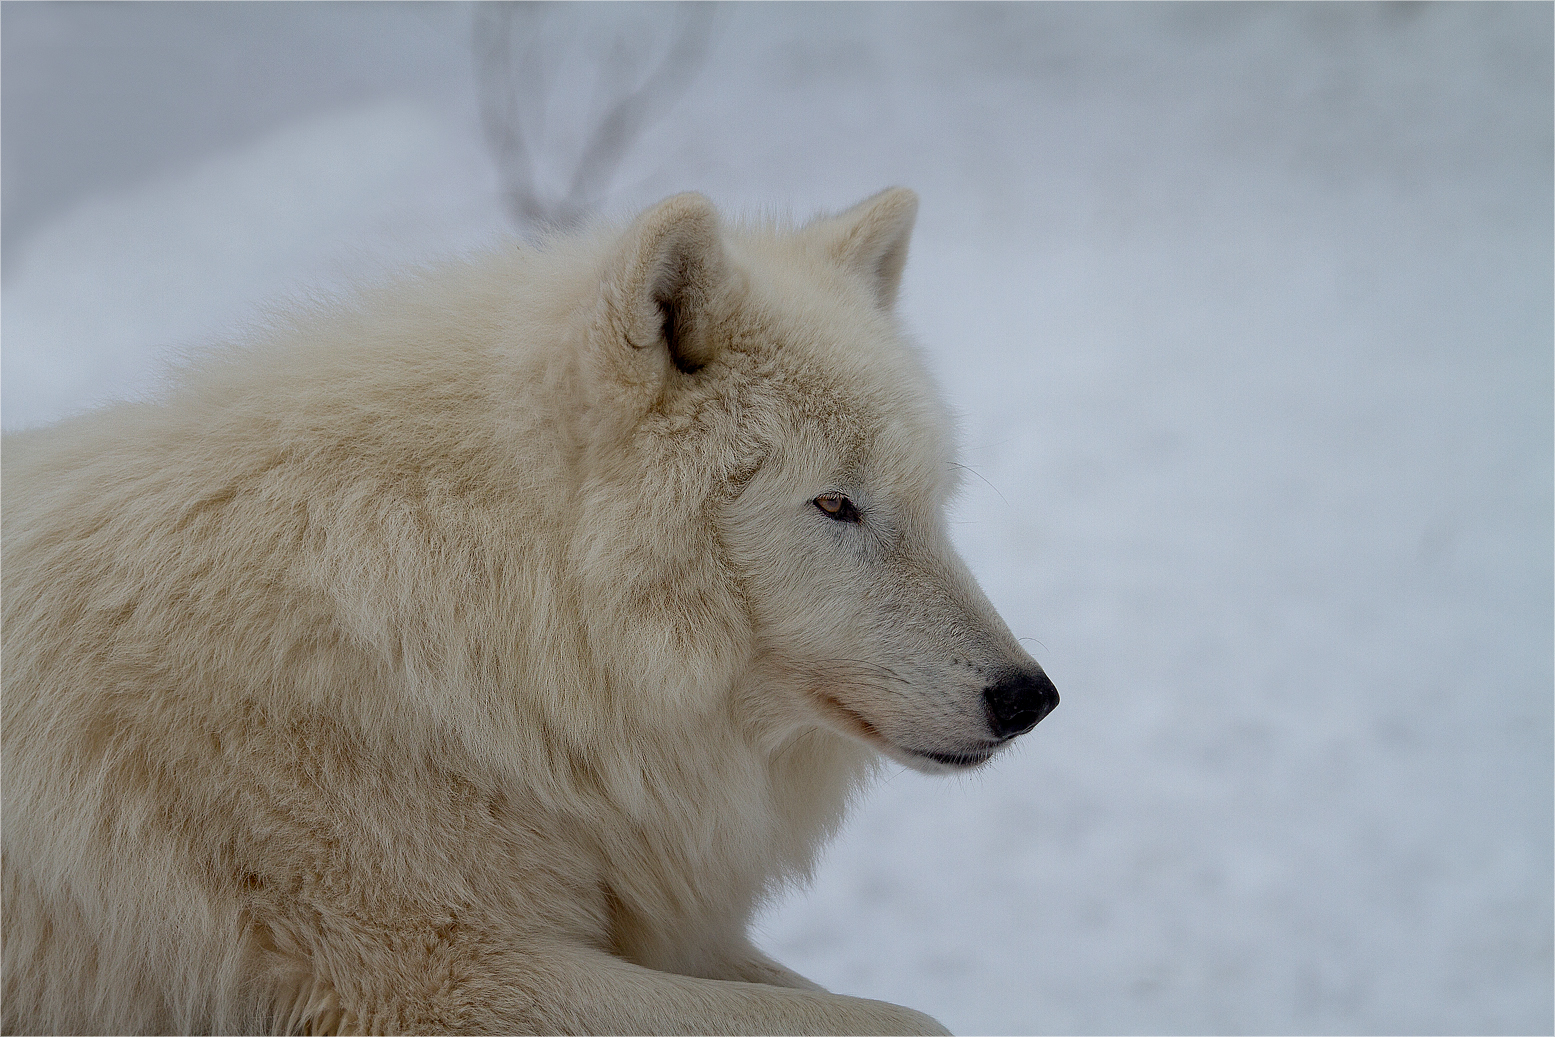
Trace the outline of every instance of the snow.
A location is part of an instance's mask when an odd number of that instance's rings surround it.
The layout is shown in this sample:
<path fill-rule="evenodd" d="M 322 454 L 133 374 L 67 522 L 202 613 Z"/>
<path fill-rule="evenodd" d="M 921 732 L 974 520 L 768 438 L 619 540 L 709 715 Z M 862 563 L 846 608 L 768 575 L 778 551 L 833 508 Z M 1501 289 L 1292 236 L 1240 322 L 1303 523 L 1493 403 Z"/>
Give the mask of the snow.
<path fill-rule="evenodd" d="M 1552 9 L 1547 5 L 745 5 L 718 9 L 713 48 L 689 95 L 641 142 L 611 201 L 623 214 L 674 190 L 701 189 L 731 208 L 836 208 L 896 182 L 924 196 L 901 307 L 962 418 L 968 485 L 954 513 L 956 539 L 1002 614 L 1054 677 L 1064 701 L 1015 751 L 972 776 L 944 781 L 895 770 L 863 802 L 813 881 L 761 916 L 762 946 L 829 989 L 912 1004 L 964 1033 L 1550 1032 L 1554 1026 L 1552 607 Z M 216 26 L 153 4 L 143 13 L 5 6 L 6 162 L 103 167 L 95 183 L 47 212 L 10 193 L 3 290 L 3 419 L 16 429 L 151 386 L 171 352 L 233 335 L 273 297 L 323 290 L 491 238 L 505 219 L 469 87 L 469 10 L 290 6 L 289 14 L 233 6 Z M 148 111 L 132 71 L 178 40 L 240 36 L 246 19 L 268 18 L 248 67 L 192 66 L 182 90 L 212 110 L 257 108 L 245 95 L 281 77 L 260 59 L 304 42 L 320 60 L 288 71 L 289 110 L 251 119 L 241 140 Z M 73 126 L 139 105 L 137 123 L 172 159 L 116 175 L 112 155 L 70 150 L 29 126 Z M 547 31 L 632 41 L 667 10 L 564 7 Z M 556 132 L 551 159 L 564 168 L 577 136 Z M 52 60 L 29 63 L 12 50 L 42 39 Z"/>

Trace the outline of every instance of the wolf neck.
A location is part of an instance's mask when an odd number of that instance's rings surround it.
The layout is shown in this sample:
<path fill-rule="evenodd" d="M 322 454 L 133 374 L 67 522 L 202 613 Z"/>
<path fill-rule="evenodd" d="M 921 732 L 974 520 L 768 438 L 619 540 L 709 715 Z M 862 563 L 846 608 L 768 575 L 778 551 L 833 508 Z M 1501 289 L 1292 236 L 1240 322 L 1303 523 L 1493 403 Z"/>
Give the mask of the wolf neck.
<path fill-rule="evenodd" d="M 740 944 L 757 909 L 788 886 L 807 881 L 819 850 L 840 825 L 850 801 L 873 773 L 875 756 L 869 749 L 824 730 L 814 729 L 793 737 L 773 753 L 754 752 L 742 739 L 705 738 L 677 753 L 638 757 L 639 771 L 611 790 L 610 821 L 596 829 L 594 841 L 610 913 L 611 943 L 620 954 L 645 966 L 690 974 L 703 974 L 698 957 L 714 943 Z"/>
<path fill-rule="evenodd" d="M 473 766 L 510 791 L 505 801 L 553 852 L 560 843 L 583 870 L 575 880 L 596 886 L 609 931 L 598 934 L 638 964 L 674 970 L 693 969 L 686 952 L 709 934 L 741 939 L 758 906 L 785 886 L 806 879 L 820 849 L 841 823 L 850 800 L 873 772 L 876 757 L 872 749 L 816 726 L 778 730 L 764 724 L 753 728 L 739 688 L 708 692 L 701 710 L 632 710 L 629 689 L 525 687 L 524 675 L 507 670 L 504 681 L 469 666 L 438 681 L 455 700 L 442 715 L 453 722 L 462 748 L 444 766 L 455 771 Z M 539 681 L 545 674 L 538 668 L 527 676 Z M 459 656 L 445 651 L 445 666 Z"/>

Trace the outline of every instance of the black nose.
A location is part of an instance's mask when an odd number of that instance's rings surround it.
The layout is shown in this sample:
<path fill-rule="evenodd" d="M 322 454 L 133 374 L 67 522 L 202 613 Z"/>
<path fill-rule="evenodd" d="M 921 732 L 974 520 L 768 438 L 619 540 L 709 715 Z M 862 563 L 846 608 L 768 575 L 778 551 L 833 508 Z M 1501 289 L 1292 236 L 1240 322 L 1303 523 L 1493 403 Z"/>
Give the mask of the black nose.
<path fill-rule="evenodd" d="M 1001 680 L 984 690 L 985 708 L 991 730 L 997 738 L 1011 738 L 1029 731 L 1054 709 L 1059 701 L 1059 696 L 1052 682 L 1041 669 L 1029 672 L 1018 672 Z"/>

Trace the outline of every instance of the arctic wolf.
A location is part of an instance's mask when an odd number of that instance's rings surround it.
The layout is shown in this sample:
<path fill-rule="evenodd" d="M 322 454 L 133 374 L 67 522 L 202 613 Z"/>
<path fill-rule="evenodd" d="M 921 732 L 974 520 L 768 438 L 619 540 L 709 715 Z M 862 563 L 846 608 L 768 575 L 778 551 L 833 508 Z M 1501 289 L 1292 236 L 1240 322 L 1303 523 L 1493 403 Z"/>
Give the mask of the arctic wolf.
<path fill-rule="evenodd" d="M 761 954 L 745 933 L 755 905 L 787 879 L 803 875 L 879 756 L 931 773 L 977 767 L 1057 704 L 1053 685 L 1002 623 L 946 540 L 941 512 L 954 483 L 945 411 L 891 316 L 917 199 L 900 188 L 799 228 L 726 223 L 700 195 L 673 196 L 630 224 L 438 269 L 340 308 L 291 316 L 242 348 L 192 366 L 159 400 L 122 404 L 4 442 L 4 1029 L 49 1032 L 929 1033 L 939 1024 L 906 1008 L 829 993 Z"/>

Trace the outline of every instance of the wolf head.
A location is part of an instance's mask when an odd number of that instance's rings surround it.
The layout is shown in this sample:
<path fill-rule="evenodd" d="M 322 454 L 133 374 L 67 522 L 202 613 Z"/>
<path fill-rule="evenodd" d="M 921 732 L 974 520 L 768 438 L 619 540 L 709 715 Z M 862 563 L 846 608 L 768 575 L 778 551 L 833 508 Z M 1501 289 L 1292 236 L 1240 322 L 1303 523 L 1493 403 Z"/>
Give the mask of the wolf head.
<path fill-rule="evenodd" d="M 824 726 L 920 771 L 939 772 L 975 766 L 1039 722 L 1059 701 L 1052 683 L 998 617 L 946 537 L 943 509 L 957 484 L 948 417 L 915 351 L 902 339 L 892 313 L 918 203 L 912 191 L 894 188 L 836 216 L 795 229 L 725 226 L 706 198 L 678 195 L 648 211 L 604 253 L 598 302 L 588 321 L 588 413 L 579 417 L 589 456 L 579 550 L 595 583 L 588 600 L 613 602 L 590 617 L 590 642 L 613 645 L 612 679 L 630 694 L 670 696 L 674 708 L 736 709 L 759 737 L 781 740 L 806 727 Z"/>

